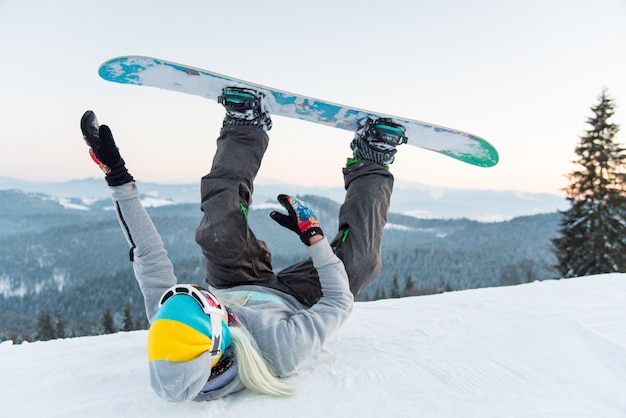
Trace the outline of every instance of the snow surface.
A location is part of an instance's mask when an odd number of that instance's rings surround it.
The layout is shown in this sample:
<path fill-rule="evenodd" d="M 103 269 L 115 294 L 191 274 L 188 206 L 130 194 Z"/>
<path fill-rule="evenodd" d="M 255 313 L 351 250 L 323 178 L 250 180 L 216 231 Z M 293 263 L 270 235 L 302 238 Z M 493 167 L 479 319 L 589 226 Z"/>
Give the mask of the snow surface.
<path fill-rule="evenodd" d="M 10 341 L 0 344 L 0 416 L 8 417 L 321 417 L 626 417 L 626 274 L 610 274 L 566 280 L 539 282 L 516 286 L 462 291 L 438 295 L 357 303 L 352 316 L 319 356 L 287 380 L 299 390 L 295 398 L 278 400 L 246 391 L 212 402 L 172 404 L 159 399 L 149 387 L 145 347 L 146 331 L 13 345 Z"/>

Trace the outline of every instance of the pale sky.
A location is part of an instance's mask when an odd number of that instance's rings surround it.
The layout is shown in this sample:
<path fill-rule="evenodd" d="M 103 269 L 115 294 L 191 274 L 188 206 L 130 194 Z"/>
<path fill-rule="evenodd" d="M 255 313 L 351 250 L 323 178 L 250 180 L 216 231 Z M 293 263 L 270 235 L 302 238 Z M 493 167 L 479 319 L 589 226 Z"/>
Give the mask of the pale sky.
<path fill-rule="evenodd" d="M 561 194 L 573 165 L 574 149 L 603 88 L 607 87 L 618 107 L 614 121 L 624 127 L 617 140 L 626 143 L 626 0 L 485 0 L 289 1 L 129 0 L 89 1 L 0 0 L 0 176 L 55 181 L 101 176 L 89 157 L 78 127 L 83 111 L 93 109 L 101 122 L 109 124 L 132 174 L 140 181 L 195 182 L 209 170 L 223 113 L 222 106 L 206 99 L 152 88 L 113 84 L 100 79 L 96 71 L 103 60 L 122 55 L 148 55 L 218 72 L 256 83 L 369 110 L 420 120 L 474 133 L 493 143 L 500 152 L 500 162 L 495 168 L 478 168 L 411 146 L 402 146 L 391 169 L 397 179 L 456 188 L 503 189 Z M 258 177 L 302 184 L 336 186 L 341 184 L 340 168 L 350 154 L 351 133 L 304 122 L 275 117 L 270 146 Z"/>

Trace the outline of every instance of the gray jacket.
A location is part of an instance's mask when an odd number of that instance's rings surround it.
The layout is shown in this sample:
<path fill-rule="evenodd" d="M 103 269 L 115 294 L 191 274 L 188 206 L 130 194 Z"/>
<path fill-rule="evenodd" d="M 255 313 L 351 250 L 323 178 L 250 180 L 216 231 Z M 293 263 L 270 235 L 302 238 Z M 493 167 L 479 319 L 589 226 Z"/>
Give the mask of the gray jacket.
<path fill-rule="evenodd" d="M 348 279 L 343 263 L 333 252 L 328 241 L 325 239 L 307 248 L 318 274 L 324 296 L 312 308 L 307 308 L 291 296 L 277 290 L 261 286 L 237 286 L 220 292 L 244 292 L 251 297 L 246 305 L 236 309 L 235 313 L 244 329 L 248 332 L 272 372 L 277 376 L 286 376 L 296 371 L 299 365 L 316 354 L 330 335 L 338 329 L 350 314 L 353 304 L 353 296 L 350 291 Z M 110 188 L 120 224 L 128 241 L 132 248 L 134 273 L 143 295 L 147 317 L 151 321 L 158 308 L 158 301 L 165 290 L 177 283 L 172 264 L 168 257 L 159 234 L 139 200 L 139 192 L 135 182 Z M 198 395 L 197 400 L 215 399 L 244 388 L 236 376 L 223 386 Z"/>

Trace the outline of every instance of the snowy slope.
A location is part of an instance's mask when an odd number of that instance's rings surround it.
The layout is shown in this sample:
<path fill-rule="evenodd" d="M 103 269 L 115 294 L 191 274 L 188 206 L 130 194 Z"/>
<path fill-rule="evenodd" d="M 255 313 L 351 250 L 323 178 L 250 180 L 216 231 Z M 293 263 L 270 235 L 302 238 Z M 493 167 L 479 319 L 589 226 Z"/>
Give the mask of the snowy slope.
<path fill-rule="evenodd" d="M 145 331 L 17 345 L 6 342 L 0 345 L 0 409 L 2 417 L 317 417 L 626 417 L 626 273 L 565 280 L 541 282 L 511 287 L 474 290 L 422 297 L 357 303 L 353 315 L 321 355 L 288 380 L 299 389 L 294 399 L 279 400 L 244 392 L 211 403 L 170 404 L 155 397 L 149 386 L 145 352 Z"/>

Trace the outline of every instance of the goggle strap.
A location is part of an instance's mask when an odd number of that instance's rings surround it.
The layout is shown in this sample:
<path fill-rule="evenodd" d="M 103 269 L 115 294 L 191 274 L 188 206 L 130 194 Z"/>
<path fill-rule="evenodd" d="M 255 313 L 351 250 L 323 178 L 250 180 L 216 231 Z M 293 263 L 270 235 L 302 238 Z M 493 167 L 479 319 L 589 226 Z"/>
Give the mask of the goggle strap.
<path fill-rule="evenodd" d="M 220 310 L 214 309 L 214 311 L 210 316 L 212 332 L 211 344 L 210 351 L 211 356 L 217 357 L 219 355 L 221 343 L 222 325 L 222 311 Z"/>

